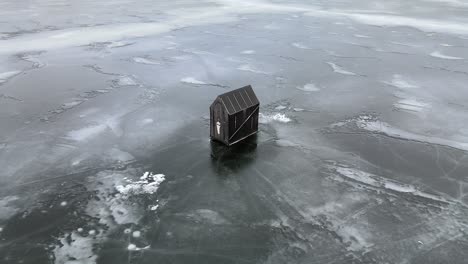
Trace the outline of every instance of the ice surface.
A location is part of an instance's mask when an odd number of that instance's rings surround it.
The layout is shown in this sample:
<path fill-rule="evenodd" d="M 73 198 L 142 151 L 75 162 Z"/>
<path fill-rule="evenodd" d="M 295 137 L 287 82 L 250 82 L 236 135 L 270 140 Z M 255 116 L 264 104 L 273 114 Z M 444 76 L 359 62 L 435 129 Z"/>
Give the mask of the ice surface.
<path fill-rule="evenodd" d="M 468 72 L 465 65 L 468 30 L 466 2 L 461 0 L 367 1 L 202 0 L 160 1 L 61 1 L 47 0 L 32 2 L 5 0 L 0 2 L 0 198 L 1 263 L 24 263 L 214 263 L 463 263 L 467 259 L 468 193 L 466 156 L 468 137 Z M 259 134 L 228 148 L 209 140 L 209 106 L 219 93 L 251 83 L 260 101 Z"/>
<path fill-rule="evenodd" d="M 95 125 L 76 130 L 74 130 L 68 133 L 68 138 L 69 138 L 76 141 L 85 141 L 98 135 L 104 132 L 107 128 L 108 127 L 104 124 L 99 124 L 101 125 Z"/>

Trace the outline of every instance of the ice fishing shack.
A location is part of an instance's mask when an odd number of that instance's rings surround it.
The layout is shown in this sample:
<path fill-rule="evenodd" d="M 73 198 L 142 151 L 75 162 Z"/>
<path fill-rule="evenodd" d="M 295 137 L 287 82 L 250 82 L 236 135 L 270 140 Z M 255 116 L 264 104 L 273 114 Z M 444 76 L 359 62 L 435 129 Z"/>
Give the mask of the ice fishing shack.
<path fill-rule="evenodd" d="M 259 108 L 260 104 L 251 86 L 249 85 L 244 87 L 219 95 L 210 106 L 210 135 L 211 139 L 221 142 L 229 146 L 234 144 L 258 132 L 258 128 Z"/>

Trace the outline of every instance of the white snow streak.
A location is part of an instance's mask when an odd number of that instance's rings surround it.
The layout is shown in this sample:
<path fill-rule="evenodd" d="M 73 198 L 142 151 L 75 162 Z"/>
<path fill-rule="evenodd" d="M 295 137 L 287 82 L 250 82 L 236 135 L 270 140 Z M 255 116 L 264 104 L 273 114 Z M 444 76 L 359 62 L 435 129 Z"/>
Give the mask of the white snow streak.
<path fill-rule="evenodd" d="M 309 47 L 304 44 L 299 42 L 294 42 L 296 43 L 292 43 L 291 45 L 297 48 L 302 49 L 309 49 Z"/>
<path fill-rule="evenodd" d="M 266 74 L 266 75 L 270 74 L 270 73 L 260 70 L 253 66 L 248 64 L 245 64 L 240 66 L 236 69 L 243 71 L 246 71 L 259 74 Z"/>
<path fill-rule="evenodd" d="M 183 83 L 192 84 L 201 85 L 205 85 L 208 84 L 204 82 L 196 79 L 193 77 L 186 77 L 179 80 Z"/>
<path fill-rule="evenodd" d="M 315 92 L 320 91 L 320 88 L 316 86 L 316 85 L 312 83 L 308 83 L 308 84 L 303 85 L 305 86 L 300 86 L 296 87 L 296 88 L 305 92 Z"/>
<path fill-rule="evenodd" d="M 461 60 L 465 58 L 452 56 L 445 55 L 437 51 L 435 51 L 431 53 L 430 56 L 437 58 L 451 60 Z"/>
<path fill-rule="evenodd" d="M 393 105 L 397 108 L 403 110 L 405 110 L 417 112 L 421 112 L 426 108 L 430 106 L 430 104 L 419 101 L 421 100 L 411 99 L 402 99 Z"/>
<path fill-rule="evenodd" d="M 334 72 L 337 73 L 346 75 L 350 75 L 354 76 L 358 74 L 349 71 L 336 64 L 331 62 L 327 62 L 328 65 L 330 65 Z"/>
<path fill-rule="evenodd" d="M 137 63 L 151 65 L 156 65 L 160 64 L 159 62 L 145 58 L 141 57 L 134 57 L 132 60 Z"/>
<path fill-rule="evenodd" d="M 411 83 L 404 79 L 402 75 L 396 74 L 394 76 L 393 74 L 393 79 L 389 82 L 384 82 L 384 83 L 401 89 L 405 89 L 418 88 L 419 86 L 415 84 Z"/>
<path fill-rule="evenodd" d="M 245 50 L 240 53 L 242 54 L 253 54 L 257 53 L 253 50 Z"/>
<path fill-rule="evenodd" d="M 0 73 L 0 84 L 2 84 L 6 82 L 13 77 L 21 73 L 21 71 L 10 71 L 6 72 Z"/>

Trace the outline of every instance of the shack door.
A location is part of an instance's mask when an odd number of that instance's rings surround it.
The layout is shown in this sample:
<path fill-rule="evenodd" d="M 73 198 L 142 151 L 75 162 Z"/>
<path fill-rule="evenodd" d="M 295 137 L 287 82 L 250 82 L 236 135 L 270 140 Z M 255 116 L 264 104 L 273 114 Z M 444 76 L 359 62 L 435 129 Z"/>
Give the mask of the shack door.
<path fill-rule="evenodd" d="M 213 125 L 212 123 L 213 128 L 213 132 L 214 138 L 219 139 L 217 140 L 225 141 L 225 132 L 226 134 L 225 128 L 225 124 L 223 108 L 222 104 L 220 102 L 216 102 L 218 103 L 215 103 L 213 111 L 214 111 L 213 116 Z"/>

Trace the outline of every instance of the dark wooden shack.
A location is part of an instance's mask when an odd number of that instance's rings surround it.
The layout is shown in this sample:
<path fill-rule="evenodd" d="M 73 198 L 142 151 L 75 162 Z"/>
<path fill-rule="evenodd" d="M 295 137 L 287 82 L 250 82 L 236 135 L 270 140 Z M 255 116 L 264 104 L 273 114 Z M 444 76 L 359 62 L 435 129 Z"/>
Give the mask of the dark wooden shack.
<path fill-rule="evenodd" d="M 210 136 L 212 140 L 216 140 L 228 145 L 234 144 L 258 132 L 259 102 L 251 86 L 249 85 L 220 95 L 215 100 L 210 107 Z"/>

